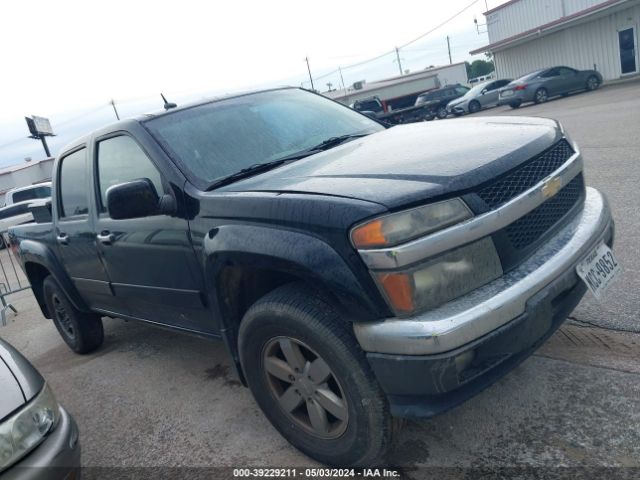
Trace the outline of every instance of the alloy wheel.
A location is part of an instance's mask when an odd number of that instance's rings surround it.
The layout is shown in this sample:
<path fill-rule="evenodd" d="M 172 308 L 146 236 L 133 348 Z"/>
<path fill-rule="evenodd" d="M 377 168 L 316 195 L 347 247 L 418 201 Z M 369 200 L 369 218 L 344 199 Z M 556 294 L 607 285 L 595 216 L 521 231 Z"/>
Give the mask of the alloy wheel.
<path fill-rule="evenodd" d="M 262 363 L 269 390 L 286 416 L 309 433 L 319 438 L 328 439 L 338 438 L 346 429 L 349 418 L 347 400 L 341 385 L 329 366 L 316 352 L 299 340 L 289 337 L 277 337 L 269 341 L 264 347 Z"/>
<path fill-rule="evenodd" d="M 588 80 L 587 85 L 589 90 L 594 90 L 598 88 L 599 84 L 599 83 L 598 79 L 594 77 L 590 77 Z"/>
<path fill-rule="evenodd" d="M 53 294 L 52 298 L 54 309 L 54 314 L 57 321 L 65 335 L 72 341 L 75 337 L 75 330 L 68 313 L 62 302 L 57 294 Z"/>
<path fill-rule="evenodd" d="M 543 103 L 547 101 L 548 97 L 547 91 L 545 89 L 541 89 L 536 92 L 536 99 L 537 103 Z"/>

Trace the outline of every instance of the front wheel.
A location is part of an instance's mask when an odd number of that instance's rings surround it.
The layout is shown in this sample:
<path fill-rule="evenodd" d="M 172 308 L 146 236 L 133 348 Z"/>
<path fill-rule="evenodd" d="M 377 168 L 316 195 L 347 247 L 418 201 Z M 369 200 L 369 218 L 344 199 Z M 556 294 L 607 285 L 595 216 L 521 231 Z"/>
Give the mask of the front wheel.
<path fill-rule="evenodd" d="M 522 103 L 521 101 L 514 101 L 509 104 L 512 109 L 516 109 L 520 108 L 520 107 Z"/>
<path fill-rule="evenodd" d="M 586 86 L 588 91 L 593 91 L 600 87 L 600 82 L 598 78 L 595 76 L 590 76 L 587 80 Z"/>
<path fill-rule="evenodd" d="M 243 317 L 239 332 L 239 353 L 244 374 L 257 403 L 274 426 L 291 444 L 312 458 L 326 464 L 340 466 L 365 466 L 381 462 L 391 443 L 392 422 L 387 401 L 352 333 L 351 325 L 319 294 L 299 285 L 291 284 L 277 289 L 256 302 Z"/>
<path fill-rule="evenodd" d="M 468 107 L 469 111 L 469 113 L 473 113 L 472 114 L 477 112 L 480 111 L 481 107 L 480 103 L 479 102 L 474 100 L 475 101 L 470 102 Z"/>
<path fill-rule="evenodd" d="M 65 293 L 52 276 L 48 276 L 43 283 L 43 291 L 48 310 L 59 333 L 67 345 L 76 353 L 83 354 L 92 352 L 102 345 L 104 338 L 103 324 L 100 316 L 96 314 L 83 312 L 74 307 Z"/>

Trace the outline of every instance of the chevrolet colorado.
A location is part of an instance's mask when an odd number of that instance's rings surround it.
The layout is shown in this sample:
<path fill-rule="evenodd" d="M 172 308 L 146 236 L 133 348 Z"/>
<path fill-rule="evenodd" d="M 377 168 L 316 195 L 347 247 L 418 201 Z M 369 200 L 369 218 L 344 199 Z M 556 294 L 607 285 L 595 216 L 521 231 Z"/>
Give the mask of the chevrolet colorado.
<path fill-rule="evenodd" d="M 454 407 L 484 389 L 532 353 L 560 325 L 590 287 L 598 295 L 609 285 L 618 268 L 611 250 L 614 226 L 606 198 L 584 184 L 582 154 L 554 120 L 517 117 L 463 119 L 435 124 L 420 123 L 387 128 L 360 113 L 315 94 L 298 89 L 284 88 L 226 97 L 119 122 L 85 136 L 66 147 L 55 161 L 50 222 L 12 227 L 10 237 L 44 316 L 53 320 L 64 341 L 77 353 L 90 353 L 103 343 L 102 316 L 139 320 L 224 341 L 240 377 L 272 424 L 290 443 L 317 460 L 332 465 L 366 465 L 381 461 L 396 430 L 394 417 L 429 417 Z"/>

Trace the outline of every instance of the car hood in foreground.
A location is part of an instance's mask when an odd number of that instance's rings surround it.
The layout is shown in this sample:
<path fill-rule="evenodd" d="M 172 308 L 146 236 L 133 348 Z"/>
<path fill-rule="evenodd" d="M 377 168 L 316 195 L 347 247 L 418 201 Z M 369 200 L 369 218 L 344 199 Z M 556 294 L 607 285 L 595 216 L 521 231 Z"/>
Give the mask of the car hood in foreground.
<path fill-rule="evenodd" d="M 16 349 L 0 338 L 0 421 L 29 401 L 44 387 L 44 381 L 42 377 L 37 371 Z"/>
<path fill-rule="evenodd" d="M 349 142 L 337 147 L 276 169 L 229 185 L 217 190 L 238 192 L 261 191 L 321 194 L 354 198 L 382 204 L 390 209 L 412 203 L 417 203 L 474 187 L 515 167 L 551 146 L 562 136 L 556 121 L 546 119 L 521 117 L 484 117 L 402 125 Z"/>

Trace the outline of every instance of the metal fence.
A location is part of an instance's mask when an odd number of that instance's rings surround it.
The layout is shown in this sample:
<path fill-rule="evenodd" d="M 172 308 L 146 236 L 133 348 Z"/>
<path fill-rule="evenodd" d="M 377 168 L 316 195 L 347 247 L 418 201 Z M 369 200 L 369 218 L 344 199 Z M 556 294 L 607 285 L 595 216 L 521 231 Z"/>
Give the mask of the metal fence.
<path fill-rule="evenodd" d="M 7 299 L 8 296 L 24 290 L 30 289 L 30 285 L 24 273 L 18 264 L 9 246 L 7 230 L 0 233 L 0 300 L 1 304 L 0 317 L 0 321 L 3 327 L 7 325 L 7 311 L 11 311 L 17 315 L 18 311 Z"/>

